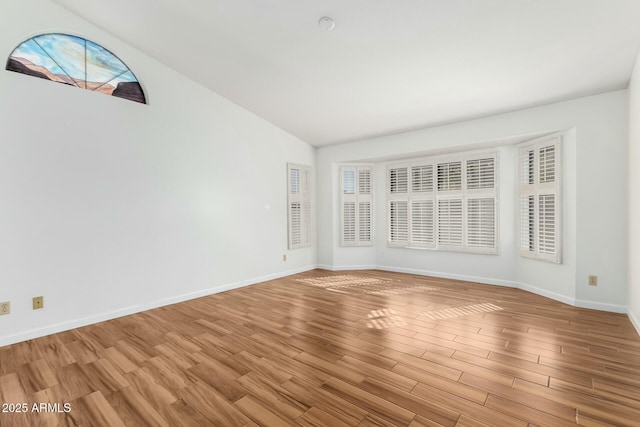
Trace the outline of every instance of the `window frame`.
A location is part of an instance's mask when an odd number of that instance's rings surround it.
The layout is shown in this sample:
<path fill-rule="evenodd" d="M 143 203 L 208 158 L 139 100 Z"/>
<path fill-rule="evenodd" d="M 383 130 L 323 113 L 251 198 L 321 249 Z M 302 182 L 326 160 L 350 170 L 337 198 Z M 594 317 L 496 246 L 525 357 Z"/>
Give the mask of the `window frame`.
<path fill-rule="evenodd" d="M 374 183 L 374 166 L 367 164 L 346 164 L 340 166 L 339 170 L 340 184 L 339 190 L 340 194 L 340 246 L 345 247 L 360 247 L 373 246 L 374 242 L 374 207 L 373 203 Z M 353 213 L 353 238 L 348 238 L 346 234 L 346 220 L 345 216 L 347 203 L 353 203 L 354 208 Z M 369 204 L 368 227 L 368 240 L 363 237 L 362 226 L 367 227 L 362 222 L 362 218 L 360 209 L 363 204 Z M 347 193 L 345 186 L 345 172 L 353 172 L 354 177 L 353 184 L 353 193 Z M 361 173 L 369 173 L 368 188 L 368 192 L 362 190 Z"/>
<path fill-rule="evenodd" d="M 499 223 L 499 156 L 497 150 L 482 150 L 421 158 L 402 162 L 395 162 L 387 165 L 387 246 L 442 251 L 449 251 L 471 253 L 500 254 Z M 490 224 L 492 231 L 492 246 L 474 245 L 469 239 L 469 232 L 471 221 L 469 210 L 469 200 L 485 199 L 492 198 L 493 220 Z M 493 162 L 492 187 L 469 188 L 467 163 L 490 158 Z M 440 215 L 439 209 L 453 203 L 459 209 L 461 217 L 460 224 L 453 223 L 455 230 L 460 230 L 459 243 L 444 242 L 442 238 L 445 217 Z M 415 225 L 414 207 L 417 203 L 431 205 L 431 224 L 432 240 L 418 242 L 414 237 L 420 234 Z M 406 240 L 391 240 L 394 234 L 392 206 L 401 204 L 406 201 Z M 431 168 L 431 191 L 416 191 L 414 168 Z M 391 174 L 398 176 L 398 169 L 406 169 L 407 178 L 406 191 L 391 191 Z M 486 223 L 476 220 L 480 231 L 475 234 L 483 237 L 481 232 Z M 439 173 L 444 178 L 443 172 L 446 171 L 446 180 L 439 179 Z M 427 210 L 425 223 L 429 226 Z M 450 220 L 457 217 L 446 217 Z M 421 176 L 421 184 L 425 181 Z M 443 187 L 444 180 L 448 184 Z M 424 234 L 429 235 L 428 229 Z M 481 201 L 479 205 L 484 205 Z"/>
<path fill-rule="evenodd" d="M 127 64 L 110 50 L 99 44 L 82 36 L 59 32 L 50 32 L 36 35 L 25 40 L 15 47 L 7 59 L 5 70 L 64 84 L 70 86 L 119 98 L 143 104 L 148 104 L 146 92 L 142 84 Z M 87 80 L 92 65 L 94 74 L 101 74 L 95 71 L 96 63 L 87 59 L 96 55 L 102 56 L 101 63 L 105 65 L 108 61 L 114 70 L 118 62 L 121 66 L 111 75 L 97 79 Z M 79 58 L 72 50 L 81 46 L 84 50 L 83 57 Z M 76 71 L 77 64 L 83 65 L 84 79 Z"/>
<path fill-rule="evenodd" d="M 287 213 L 288 249 L 290 250 L 313 246 L 313 211 L 312 188 L 313 182 L 312 175 L 313 171 L 311 166 L 291 163 L 287 163 Z M 294 221 L 294 204 L 299 205 L 299 210 L 300 234 L 299 241 L 295 237 L 293 219 Z M 298 191 L 294 191 L 292 183 L 292 171 L 299 171 Z"/>
<path fill-rule="evenodd" d="M 536 139 L 518 145 L 518 191 L 519 231 L 518 238 L 520 255 L 524 257 L 558 264 L 562 264 L 563 253 L 562 238 L 563 229 L 562 224 L 562 135 L 554 135 Z M 542 196 L 553 196 L 553 222 L 554 230 L 553 241 L 554 253 L 547 253 L 540 250 L 540 205 Z M 541 167 L 540 162 L 540 153 L 542 148 L 554 147 L 554 162 L 553 181 L 540 182 Z M 531 179 L 531 171 L 526 171 L 527 182 L 532 179 L 533 183 L 525 183 L 524 153 L 528 153 L 527 159 L 533 154 L 533 160 L 526 160 L 528 164 L 532 162 L 533 175 Z M 525 196 L 527 200 L 527 211 L 528 221 L 527 233 L 530 237 L 525 242 L 524 238 L 525 228 L 525 215 L 524 206 Z M 549 170 L 547 165 L 545 171 Z"/>

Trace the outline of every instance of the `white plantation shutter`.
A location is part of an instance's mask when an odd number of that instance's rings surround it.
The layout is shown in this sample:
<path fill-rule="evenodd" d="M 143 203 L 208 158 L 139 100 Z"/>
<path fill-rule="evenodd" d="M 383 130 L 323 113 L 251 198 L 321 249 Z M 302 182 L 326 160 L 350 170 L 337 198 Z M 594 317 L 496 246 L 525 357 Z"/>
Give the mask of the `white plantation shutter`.
<path fill-rule="evenodd" d="M 438 162 L 436 175 L 437 201 L 436 221 L 437 225 L 437 247 L 443 249 L 460 249 L 463 245 L 463 207 L 462 176 L 462 161 L 449 161 L 447 162 Z"/>
<path fill-rule="evenodd" d="M 409 239 L 408 196 L 409 184 L 409 175 L 407 166 L 389 167 L 387 171 L 387 180 L 388 186 L 387 190 L 388 208 L 388 244 L 392 246 L 407 246 Z"/>
<path fill-rule="evenodd" d="M 521 203 L 521 216 L 520 214 L 521 222 L 521 251 L 534 252 L 536 248 L 535 241 L 535 217 L 536 213 L 535 208 L 535 197 L 532 195 L 525 195 L 520 197 Z"/>
<path fill-rule="evenodd" d="M 419 166 L 411 166 L 411 188 L 413 193 L 418 193 L 433 192 L 433 165 L 421 165 Z"/>
<path fill-rule="evenodd" d="M 344 244 L 349 243 L 356 243 L 356 203 L 352 201 L 350 202 L 343 202 L 343 235 L 342 239 Z"/>
<path fill-rule="evenodd" d="M 495 158 L 487 158 L 467 160 L 466 164 L 467 182 L 467 189 L 489 189 L 494 188 L 495 182 Z"/>
<path fill-rule="evenodd" d="M 408 241 L 408 222 L 407 201 L 391 201 L 389 204 L 389 243 L 397 243 L 406 244 Z"/>
<path fill-rule="evenodd" d="M 389 192 L 393 194 L 403 194 L 408 192 L 408 172 L 407 167 L 401 167 L 399 168 L 393 168 L 389 170 Z"/>
<path fill-rule="evenodd" d="M 311 168 L 307 166 L 288 164 L 287 168 L 288 184 L 288 248 L 293 249 L 303 247 L 311 246 L 312 238 L 312 222 L 311 189 Z"/>
<path fill-rule="evenodd" d="M 550 146 L 542 147 L 539 150 L 539 183 L 546 183 L 555 182 L 556 168 L 556 164 L 555 160 L 556 156 L 556 148 L 555 144 Z"/>
<path fill-rule="evenodd" d="M 465 162 L 465 220 L 465 244 L 468 249 L 478 252 L 496 253 L 498 248 L 497 231 L 497 159 L 496 154 L 468 158 Z"/>
<path fill-rule="evenodd" d="M 461 199 L 438 199 L 438 245 L 444 247 L 462 247 L 463 243 L 463 212 Z"/>
<path fill-rule="evenodd" d="M 437 168 L 437 183 L 438 181 L 437 190 L 440 191 L 448 191 L 461 190 L 462 186 L 462 175 L 461 164 L 460 160 L 455 162 L 438 163 Z"/>
<path fill-rule="evenodd" d="M 371 181 L 372 167 L 359 167 L 358 170 L 358 193 L 361 195 L 366 195 L 371 194 Z"/>
<path fill-rule="evenodd" d="M 560 176 L 560 154 L 561 138 L 557 136 L 523 144 L 520 149 L 519 173 L 520 179 L 520 253 L 524 256 L 561 264 L 561 232 L 560 228 L 561 206 L 560 191 L 561 187 Z"/>
<path fill-rule="evenodd" d="M 289 248 L 291 249 L 302 243 L 302 208 L 300 202 L 291 202 L 289 208 Z"/>
<path fill-rule="evenodd" d="M 434 200 L 413 200 L 411 203 L 411 237 L 410 235 L 411 246 L 416 247 L 433 247 L 435 243 L 434 203 Z"/>
<path fill-rule="evenodd" d="M 394 246 L 487 253 L 498 253 L 497 223 L 497 152 L 486 154 L 466 154 L 417 160 L 405 165 L 393 165 L 388 167 L 389 233 L 388 244 Z"/>
<path fill-rule="evenodd" d="M 358 202 L 358 241 L 361 245 L 368 244 L 372 244 L 372 218 L 371 201 L 366 201 L 362 202 Z"/>
<path fill-rule="evenodd" d="M 538 196 L 538 206 L 539 218 L 538 231 L 538 249 L 541 254 L 548 254 L 552 255 L 556 253 L 556 240 L 555 195 L 551 194 L 542 194 Z"/>
<path fill-rule="evenodd" d="M 342 209 L 341 216 L 341 246 L 369 246 L 373 244 L 372 227 L 372 166 L 344 166 L 340 168 L 341 202 Z"/>
<path fill-rule="evenodd" d="M 491 248 L 495 247 L 496 233 L 496 225 L 495 202 L 495 198 L 467 198 L 467 245 L 471 247 L 486 248 Z"/>

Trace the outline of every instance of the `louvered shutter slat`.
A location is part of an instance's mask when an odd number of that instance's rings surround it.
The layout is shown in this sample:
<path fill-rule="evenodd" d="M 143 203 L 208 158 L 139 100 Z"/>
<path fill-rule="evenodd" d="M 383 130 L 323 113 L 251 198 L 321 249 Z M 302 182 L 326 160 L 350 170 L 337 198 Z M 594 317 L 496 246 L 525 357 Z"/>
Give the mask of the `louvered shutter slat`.
<path fill-rule="evenodd" d="M 344 202 L 343 205 L 343 242 L 356 242 L 356 213 L 355 202 Z"/>
<path fill-rule="evenodd" d="M 394 168 L 389 170 L 389 182 L 390 186 L 389 191 L 392 193 L 407 193 L 408 189 L 408 180 L 407 167 L 401 168 Z"/>
<path fill-rule="evenodd" d="M 483 159 L 467 160 L 467 189 L 471 190 L 476 189 L 485 189 L 494 188 L 495 184 L 495 162 L 493 158 L 487 158 Z"/>
<path fill-rule="evenodd" d="M 548 146 L 540 149 L 540 169 L 539 174 L 541 183 L 555 182 L 555 146 Z"/>
<path fill-rule="evenodd" d="M 462 246 L 463 225 L 462 204 L 462 199 L 442 199 L 438 201 L 438 244 L 445 246 Z"/>
<path fill-rule="evenodd" d="M 421 166 L 415 166 L 411 168 L 411 187 L 413 193 L 418 193 L 433 192 L 433 165 L 423 165 Z"/>
<path fill-rule="evenodd" d="M 433 245 L 435 232 L 434 225 L 434 218 L 433 200 L 419 200 L 411 202 L 411 241 L 415 246 L 424 247 L 428 247 Z"/>
<path fill-rule="evenodd" d="M 407 205 L 407 201 L 391 201 L 389 208 L 390 232 L 390 241 L 394 243 L 402 243 L 407 242 L 408 236 L 408 228 Z"/>
<path fill-rule="evenodd" d="M 367 195 L 371 194 L 371 169 L 360 169 L 358 172 L 358 191 L 360 195 Z"/>
<path fill-rule="evenodd" d="M 487 248 L 493 248 L 495 245 L 495 202 L 493 198 L 480 198 L 476 199 L 467 199 L 467 245 L 472 247 Z"/>
<path fill-rule="evenodd" d="M 540 252 L 546 254 L 554 254 L 556 249 L 555 238 L 555 196 L 552 194 L 539 195 L 539 235 L 538 239 Z"/>
<path fill-rule="evenodd" d="M 535 180 L 535 167 L 534 169 L 535 151 L 532 149 L 522 149 L 520 155 L 520 181 L 521 185 L 529 185 L 534 184 Z"/>
<path fill-rule="evenodd" d="M 290 226 L 291 244 L 296 245 L 302 243 L 302 221 L 301 206 L 299 202 L 294 202 L 290 204 Z"/>
<path fill-rule="evenodd" d="M 371 242 L 371 202 L 358 202 L 358 240 L 361 242 Z"/>
<path fill-rule="evenodd" d="M 461 162 L 457 162 L 439 163 L 437 166 L 437 185 L 438 191 L 448 191 L 461 190 L 462 186 L 462 175 Z"/>
<path fill-rule="evenodd" d="M 535 246 L 535 199 L 533 195 L 521 197 L 521 250 L 528 251 L 534 251 L 536 247 Z"/>

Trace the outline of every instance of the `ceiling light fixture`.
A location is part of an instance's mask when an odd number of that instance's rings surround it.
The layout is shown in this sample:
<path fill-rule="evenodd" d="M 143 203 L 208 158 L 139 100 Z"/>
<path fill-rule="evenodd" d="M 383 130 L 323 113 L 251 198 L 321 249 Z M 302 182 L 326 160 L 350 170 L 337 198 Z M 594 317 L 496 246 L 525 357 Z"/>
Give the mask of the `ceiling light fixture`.
<path fill-rule="evenodd" d="M 323 31 L 328 32 L 332 31 L 335 27 L 335 23 L 334 19 L 330 17 L 324 16 L 319 19 L 319 26 Z"/>

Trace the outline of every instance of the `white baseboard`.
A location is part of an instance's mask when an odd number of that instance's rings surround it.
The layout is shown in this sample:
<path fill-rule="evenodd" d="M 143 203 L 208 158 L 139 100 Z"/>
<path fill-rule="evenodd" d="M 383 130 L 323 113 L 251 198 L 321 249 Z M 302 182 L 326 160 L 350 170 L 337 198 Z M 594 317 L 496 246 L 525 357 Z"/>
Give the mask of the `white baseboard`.
<path fill-rule="evenodd" d="M 335 271 L 358 270 L 369 270 L 380 269 L 375 265 L 360 265 L 338 266 L 333 266 L 321 264 L 316 267 L 317 268 L 330 271 Z"/>
<path fill-rule="evenodd" d="M 627 312 L 627 314 L 632 324 L 636 330 L 636 331 L 640 336 L 640 321 L 630 309 L 628 309 Z"/>
<path fill-rule="evenodd" d="M 575 306 L 580 308 L 584 308 L 603 311 L 627 314 L 627 307 L 622 305 L 603 303 L 585 300 L 576 300 Z"/>
<path fill-rule="evenodd" d="M 336 267 L 323 265 L 317 267 L 332 271 L 349 270 L 376 269 L 386 271 L 412 274 L 465 281 L 493 285 L 516 288 L 520 289 L 564 303 L 576 307 L 619 313 L 627 313 L 627 306 L 597 302 L 585 300 L 580 300 L 523 283 L 514 281 L 475 276 L 446 273 L 442 272 L 380 265 L 376 266 L 342 266 Z M 636 319 L 634 325 L 640 332 L 640 324 Z M 631 319 L 631 312 L 629 316 Z"/>
<path fill-rule="evenodd" d="M 117 318 L 164 306 L 170 305 L 218 293 L 295 274 L 315 269 L 317 265 L 312 265 L 304 267 L 285 271 L 254 278 L 242 281 L 222 285 L 197 291 L 161 299 L 148 303 L 131 306 L 116 310 L 56 324 L 40 328 L 33 329 L 12 335 L 0 337 L 0 347 L 36 338 Z"/>
<path fill-rule="evenodd" d="M 518 288 L 520 284 L 517 282 L 499 279 L 488 278 L 484 277 L 454 274 L 432 271 L 417 269 L 393 267 L 391 266 L 377 266 L 376 269 L 385 271 L 396 272 L 443 278 L 479 283 L 501 286 Z"/>
<path fill-rule="evenodd" d="M 575 298 L 567 296 L 550 291 L 540 288 L 523 283 L 518 283 L 518 288 L 526 291 L 558 301 L 572 306 L 576 306 L 576 302 Z"/>

